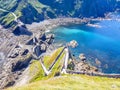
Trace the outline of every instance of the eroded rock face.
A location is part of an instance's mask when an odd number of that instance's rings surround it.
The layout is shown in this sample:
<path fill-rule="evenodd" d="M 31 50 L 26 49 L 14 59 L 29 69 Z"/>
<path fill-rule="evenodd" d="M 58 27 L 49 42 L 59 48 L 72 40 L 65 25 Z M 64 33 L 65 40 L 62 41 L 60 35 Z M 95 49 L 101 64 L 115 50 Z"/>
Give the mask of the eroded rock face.
<path fill-rule="evenodd" d="M 18 26 L 14 29 L 13 33 L 16 35 L 33 35 L 31 34 L 33 33 L 28 30 L 27 29 L 25 25 L 20 25 L 22 26 Z"/>
<path fill-rule="evenodd" d="M 38 57 L 40 56 L 42 52 L 41 51 L 41 46 L 40 45 L 36 45 L 33 49 L 34 54 Z"/>
<path fill-rule="evenodd" d="M 40 39 L 44 41 L 45 39 L 46 41 L 46 34 L 42 32 L 43 33 L 41 33 L 37 35 L 37 39 L 40 40 Z"/>
<path fill-rule="evenodd" d="M 93 73 L 97 73 L 95 74 L 100 73 L 101 73 L 98 69 L 97 67 L 90 65 L 91 64 L 87 62 L 87 59 L 83 53 L 82 52 L 79 56 L 79 59 L 81 60 L 76 60 L 73 56 L 69 61 L 68 66 L 68 70 L 72 70 L 72 71 L 77 73 L 78 72 L 82 73 L 83 74 L 87 74 L 92 75 Z"/>
<path fill-rule="evenodd" d="M 36 45 L 33 47 L 33 52 L 36 57 L 39 57 L 42 53 L 46 51 L 48 46 L 53 42 L 54 36 L 53 34 L 49 34 L 41 33 L 39 34 L 35 37 L 32 39 L 31 39 L 29 43 L 35 43 L 32 45 Z M 28 43 L 27 42 L 27 44 L 28 44 Z"/>
<path fill-rule="evenodd" d="M 8 87 L 14 85 L 16 82 L 21 76 L 23 72 L 29 65 L 31 60 L 34 58 L 32 50 L 34 47 L 34 50 L 33 50 L 36 54 L 36 55 L 38 58 L 41 54 L 42 53 L 46 51 L 46 50 L 49 46 L 48 41 L 47 43 L 46 39 L 52 39 L 53 37 L 54 36 L 50 35 L 47 36 L 51 36 L 46 38 L 46 34 L 44 33 L 40 33 L 42 32 L 37 33 L 39 37 L 37 37 L 36 32 L 34 36 L 34 37 L 27 35 L 19 35 L 17 36 L 12 33 L 13 32 L 7 32 L 7 34 L 5 30 L 5 32 L 1 32 L 3 31 L 1 29 L 0 34 L 1 34 L 0 36 L 0 40 L 2 39 L 0 47 L 0 90 L 5 87 Z M 1 35 L 4 35 L 4 38 L 3 36 Z M 5 33 L 5 35 L 4 34 L 2 33 Z"/>

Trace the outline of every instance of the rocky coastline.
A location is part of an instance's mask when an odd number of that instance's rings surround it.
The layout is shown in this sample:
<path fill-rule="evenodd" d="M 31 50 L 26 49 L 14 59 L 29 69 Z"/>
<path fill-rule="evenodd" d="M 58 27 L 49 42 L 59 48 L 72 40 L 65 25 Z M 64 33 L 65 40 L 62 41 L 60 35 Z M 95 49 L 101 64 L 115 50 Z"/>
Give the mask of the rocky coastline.
<path fill-rule="evenodd" d="M 39 59 L 42 53 L 47 53 L 47 50 L 48 52 L 50 48 L 51 49 L 52 45 L 51 45 L 54 39 L 54 35 L 52 34 L 46 34 L 46 32 L 48 32 L 54 28 L 58 27 L 59 26 L 63 25 L 78 24 L 82 24 L 90 22 L 90 19 L 85 19 L 87 18 L 82 19 L 76 18 L 56 18 L 58 19 L 53 19 L 45 20 L 39 23 L 34 23 L 30 25 L 25 25 L 28 31 L 32 32 L 32 35 L 28 36 L 29 35 L 24 35 L 16 36 L 11 33 L 10 34 L 8 29 L 7 36 L 9 37 L 5 37 L 5 40 L 2 40 L 3 39 L 2 35 L 0 38 L 2 42 L 3 43 L 0 47 L 0 51 L 1 53 L 5 53 L 8 48 L 9 46 L 10 48 L 10 49 L 7 56 L 6 57 L 3 63 L 3 65 L 2 69 L 3 69 L 0 73 L 0 89 L 14 85 L 17 80 L 22 76 L 22 74 L 29 65 L 31 60 L 34 59 Z M 76 64 L 75 70 L 81 71 L 81 69 L 84 70 L 82 69 L 87 68 L 87 72 L 89 72 L 91 67 L 89 65 L 84 62 L 85 58 L 83 54 L 82 56 L 81 54 L 80 59 L 82 59 L 84 58 L 83 62 L 77 63 Z M 11 41 L 14 40 L 14 43 L 9 42 L 7 45 L 8 46 L 5 46 L 10 37 L 12 37 Z M 97 69 L 97 68 L 93 67 L 95 68 L 92 67 L 94 71 L 99 73 Z M 54 50 L 55 48 L 54 46 L 52 49 Z M 83 67 L 79 67 L 82 65 L 83 65 Z M 3 47 L 4 49 L 1 48 Z M 71 44 L 70 46 L 72 46 Z M 10 47 L 11 46 L 13 47 Z M 51 51 L 53 50 L 50 50 Z"/>
<path fill-rule="evenodd" d="M 35 33 L 37 33 L 37 30 L 42 31 L 48 32 L 48 31 L 53 29 L 54 28 L 58 27 L 59 26 L 65 25 L 66 27 L 66 25 L 75 24 L 82 24 L 87 23 L 91 20 L 88 18 L 81 19 L 79 18 L 58 18 L 54 19 L 50 19 L 42 21 L 43 22 L 28 24 L 26 25 L 28 29 L 34 32 Z"/>

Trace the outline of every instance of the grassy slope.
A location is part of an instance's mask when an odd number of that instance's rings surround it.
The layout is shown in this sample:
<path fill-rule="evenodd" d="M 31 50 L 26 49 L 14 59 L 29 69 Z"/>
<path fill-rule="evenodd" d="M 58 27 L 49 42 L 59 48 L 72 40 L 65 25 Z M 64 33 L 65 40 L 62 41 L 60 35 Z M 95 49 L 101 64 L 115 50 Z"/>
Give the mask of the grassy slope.
<path fill-rule="evenodd" d="M 20 87 L 14 87 L 7 89 L 10 90 L 120 90 L 120 79 L 105 78 L 101 77 L 95 77 L 83 75 L 63 75 L 65 76 L 51 78 L 47 80 L 44 80 L 36 82 Z"/>
<path fill-rule="evenodd" d="M 61 69 L 62 62 L 61 64 L 60 62 L 62 61 L 64 54 L 64 52 L 60 57 L 57 62 L 54 66 L 52 70 L 52 72 L 49 76 L 45 76 L 44 72 L 40 63 L 41 62 L 37 60 L 33 60 L 31 63 L 30 68 L 29 66 L 30 74 L 30 76 L 33 78 L 29 81 L 32 82 L 33 82 L 45 79 L 45 80 L 49 78 L 54 77 L 54 75 L 60 71 Z M 55 51 L 51 56 L 50 55 L 48 59 L 44 59 L 44 63 L 47 67 L 51 67 L 50 66 L 57 56 L 54 55 L 57 55 L 62 51 L 63 47 L 62 47 L 60 48 L 59 48 L 56 50 Z"/>
<path fill-rule="evenodd" d="M 43 79 L 44 75 L 45 77 L 44 72 L 41 65 L 39 61 L 35 60 L 33 60 L 32 63 L 29 68 L 30 72 L 30 74 L 28 74 L 32 77 L 30 81 L 31 82 L 33 82 L 39 79 L 39 80 Z"/>
<path fill-rule="evenodd" d="M 57 62 L 54 66 L 52 70 L 52 73 L 48 76 L 46 76 L 45 78 L 44 73 L 40 64 L 39 61 L 33 61 L 30 67 L 30 72 L 34 74 L 34 76 L 31 82 L 33 83 L 29 84 L 19 87 L 13 87 L 6 89 L 9 90 L 59 90 L 57 89 L 62 90 L 120 90 L 120 79 L 107 78 L 103 77 L 98 77 L 83 75 L 69 75 L 69 74 L 57 77 L 54 77 L 55 75 L 59 73 L 62 67 L 63 63 L 63 58 L 65 54 L 64 51 L 63 53 L 60 57 Z M 46 64 L 51 65 L 47 62 L 51 62 L 49 61 L 50 59 L 52 64 L 53 60 L 51 58 L 55 59 L 53 58 L 56 58 L 52 56 L 54 55 L 59 54 L 62 49 L 63 48 L 60 48 L 56 50 L 51 57 L 48 57 L 50 58 L 45 60 Z M 36 71 L 37 69 L 37 73 Z"/>
<path fill-rule="evenodd" d="M 10 0 L 6 1 L 1 0 L 0 3 L 0 8 L 2 8 L 6 10 L 11 11 L 11 9 L 15 9 L 15 11 L 14 12 L 17 16 L 18 18 L 24 16 L 24 13 L 23 15 L 22 10 L 28 8 L 28 5 L 31 5 L 40 15 L 41 13 L 43 8 L 46 8 L 44 7 L 48 8 L 48 7 L 44 5 L 37 0 L 29 0 L 25 1 L 27 0 L 22 0 L 17 4 L 17 0 L 12 0 L 14 1 Z M 13 15 L 12 15 L 10 13 L 3 15 L 0 19 L 1 23 L 5 25 L 5 26 L 9 25 L 13 22 L 14 18 Z M 1 16 L 4 12 L 0 12 Z M 38 18 L 34 17 L 35 20 Z M 14 7 L 17 5 L 17 7 L 15 8 Z"/>
<path fill-rule="evenodd" d="M 59 54 L 62 50 L 64 48 L 62 47 L 54 51 L 52 55 L 50 56 L 44 56 L 44 61 L 43 59 L 44 62 L 44 64 L 48 70 L 50 66 L 54 61 L 55 59 Z"/>
<path fill-rule="evenodd" d="M 2 8 L 6 10 L 10 10 L 17 4 L 17 0 L 0 0 L 0 8 Z"/>

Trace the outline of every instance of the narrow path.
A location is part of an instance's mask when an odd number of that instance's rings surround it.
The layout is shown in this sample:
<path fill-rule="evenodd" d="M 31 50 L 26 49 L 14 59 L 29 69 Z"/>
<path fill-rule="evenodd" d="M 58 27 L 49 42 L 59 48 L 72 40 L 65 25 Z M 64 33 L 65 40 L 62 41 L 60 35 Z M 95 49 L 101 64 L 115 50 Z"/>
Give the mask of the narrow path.
<path fill-rule="evenodd" d="M 44 71 L 46 75 L 49 75 L 53 68 L 56 63 L 66 48 L 65 46 L 62 51 L 60 53 L 56 58 L 49 68 L 49 70 L 47 70 L 42 61 L 43 60 L 40 60 L 40 64 L 41 64 Z"/>
<path fill-rule="evenodd" d="M 14 21 L 18 23 L 19 26 L 24 25 L 24 23 L 20 21 L 15 13 L 4 9 L 0 8 L 0 11 L 11 13 L 14 17 Z"/>
<path fill-rule="evenodd" d="M 62 51 L 60 53 L 56 58 L 49 68 L 49 71 L 51 71 L 53 67 L 60 57 L 64 51 L 66 47 L 64 47 Z"/>
<path fill-rule="evenodd" d="M 14 21 L 18 22 L 17 21 L 17 17 L 18 18 L 15 13 L 11 12 L 14 17 Z"/>
<path fill-rule="evenodd" d="M 69 51 L 67 47 L 65 50 L 66 54 L 65 59 L 65 69 L 67 69 L 67 67 L 69 56 Z"/>
<path fill-rule="evenodd" d="M 42 61 L 41 59 L 40 62 L 40 63 L 46 75 L 49 75 L 50 73 L 51 72 L 47 70 Z"/>
<path fill-rule="evenodd" d="M 66 75 L 67 71 L 66 72 L 68 63 L 69 56 L 69 52 L 68 48 L 69 47 L 65 48 L 65 53 L 66 51 L 65 58 L 63 68 L 62 73 L 65 73 Z"/>
<path fill-rule="evenodd" d="M 98 73 L 86 73 L 82 71 L 75 71 L 71 70 L 67 70 L 66 69 L 67 73 L 72 74 L 84 74 L 92 76 L 98 76 L 103 77 L 116 78 L 120 78 L 120 74 L 110 74 Z"/>

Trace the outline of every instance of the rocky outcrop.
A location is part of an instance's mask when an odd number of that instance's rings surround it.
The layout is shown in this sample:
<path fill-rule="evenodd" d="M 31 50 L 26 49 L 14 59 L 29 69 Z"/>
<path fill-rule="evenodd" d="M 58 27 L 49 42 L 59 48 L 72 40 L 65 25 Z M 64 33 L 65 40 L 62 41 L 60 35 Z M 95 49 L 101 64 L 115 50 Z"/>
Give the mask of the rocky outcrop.
<path fill-rule="evenodd" d="M 19 26 L 20 25 L 16 26 L 14 30 L 13 31 L 14 34 L 17 35 L 33 35 L 31 34 L 33 33 L 28 30 L 27 29 L 25 25 L 21 25 Z"/>
<path fill-rule="evenodd" d="M 68 66 L 68 70 L 69 74 L 71 72 L 78 74 L 76 73 L 87 74 L 89 73 L 90 74 L 96 73 L 96 74 L 100 73 L 98 69 L 99 68 L 95 68 L 97 67 L 91 65 L 88 63 L 86 58 L 84 54 L 82 52 L 79 56 L 79 59 L 81 60 L 76 60 L 76 59 L 72 57 L 69 62 Z M 69 73 L 69 71 L 70 71 L 70 72 Z"/>
<path fill-rule="evenodd" d="M 46 41 L 49 45 L 50 44 L 53 42 L 54 38 L 54 34 L 50 34 L 46 35 Z"/>
<path fill-rule="evenodd" d="M 39 33 L 36 34 L 35 33 L 33 37 L 28 35 L 24 35 L 26 34 L 16 36 L 11 32 L 4 33 L 7 35 L 1 34 L 4 32 L 0 31 L 0 38 L 4 39 L 3 38 L 2 35 L 4 35 L 5 39 L 2 41 L 0 42 L 2 42 L 0 48 L 0 90 L 5 87 L 8 87 L 13 85 L 17 82 L 15 81 L 18 80 L 21 76 L 24 70 L 29 66 L 30 62 L 33 58 L 35 59 L 37 59 L 42 53 L 46 51 L 49 46 L 49 42 L 45 41 L 48 39 L 52 40 L 54 35 L 52 35 L 52 34 L 47 36 L 47 34 L 39 32 Z M 33 52 L 35 52 L 37 57 L 35 58 L 34 57 Z M 32 50 L 35 46 L 35 51 L 34 49 L 32 53 Z"/>
<path fill-rule="evenodd" d="M 39 34 L 35 37 L 32 39 L 34 44 L 33 51 L 33 53 L 37 59 L 37 56 L 39 58 L 41 54 L 47 50 L 47 47 L 49 47 L 49 45 L 53 42 L 54 36 L 53 34 L 47 34 L 43 33 L 42 35 L 41 33 Z M 31 41 L 31 40 L 30 39 L 30 41 Z"/>
<path fill-rule="evenodd" d="M 34 47 L 33 48 L 33 53 L 38 57 L 40 57 L 41 54 L 46 51 L 47 47 L 46 44 L 40 44 L 42 45 L 37 45 Z"/>
<path fill-rule="evenodd" d="M 79 55 L 79 59 L 84 62 L 86 61 L 86 58 L 84 54 L 83 53 Z"/>
<path fill-rule="evenodd" d="M 89 73 L 93 74 L 91 73 L 97 73 L 99 71 L 96 67 L 92 66 L 85 62 L 80 62 L 75 65 L 75 69 L 74 70 L 78 72 Z"/>
<path fill-rule="evenodd" d="M 68 46 L 71 46 L 73 48 L 77 47 L 78 45 L 77 41 L 73 40 L 72 41 L 71 40 L 69 44 L 68 42 Z"/>

